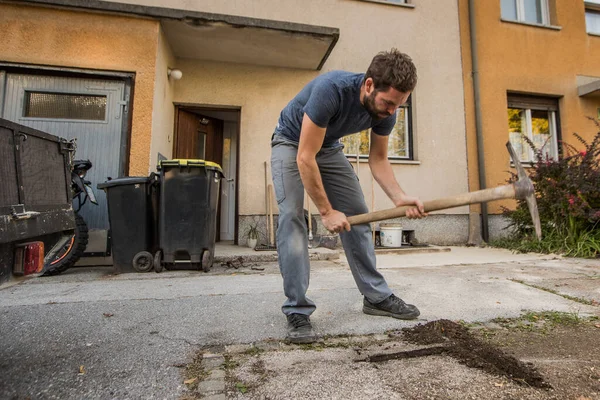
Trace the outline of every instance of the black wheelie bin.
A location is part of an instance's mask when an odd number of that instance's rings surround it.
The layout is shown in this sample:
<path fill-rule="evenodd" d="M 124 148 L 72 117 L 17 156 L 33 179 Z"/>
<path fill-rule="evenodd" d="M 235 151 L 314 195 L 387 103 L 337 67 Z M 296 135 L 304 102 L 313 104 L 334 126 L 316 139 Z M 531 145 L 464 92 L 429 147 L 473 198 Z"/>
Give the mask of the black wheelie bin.
<path fill-rule="evenodd" d="M 220 186 L 220 182 L 223 177 L 223 173 L 219 164 L 203 160 L 175 159 L 173 160 L 162 160 L 158 166 L 160 172 L 159 247 L 154 259 L 155 269 L 157 273 L 163 266 L 167 269 L 192 269 L 209 271 L 213 263 L 217 229 L 217 214 Z"/>
<path fill-rule="evenodd" d="M 130 272 L 147 272 L 153 269 L 154 254 L 158 247 L 158 226 L 157 222 L 159 197 L 158 192 L 159 188 L 157 175 L 153 173 L 148 177 L 126 177 L 109 180 L 96 186 L 106 192 L 108 206 L 111 235 L 111 244 L 114 268 L 117 273 Z"/>

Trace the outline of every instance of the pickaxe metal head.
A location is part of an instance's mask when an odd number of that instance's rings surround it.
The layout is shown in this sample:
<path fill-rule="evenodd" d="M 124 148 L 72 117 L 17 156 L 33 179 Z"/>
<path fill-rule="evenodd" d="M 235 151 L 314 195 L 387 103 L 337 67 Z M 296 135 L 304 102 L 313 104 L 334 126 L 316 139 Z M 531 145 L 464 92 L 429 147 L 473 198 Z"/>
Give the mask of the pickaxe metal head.
<path fill-rule="evenodd" d="M 517 171 L 518 180 L 513 184 L 515 188 L 515 198 L 522 200 L 522 199 L 526 200 L 538 240 L 541 240 L 542 236 L 541 225 L 535 194 L 535 190 L 531 180 L 525 171 L 515 151 L 510 142 L 506 142 L 506 146 Z"/>

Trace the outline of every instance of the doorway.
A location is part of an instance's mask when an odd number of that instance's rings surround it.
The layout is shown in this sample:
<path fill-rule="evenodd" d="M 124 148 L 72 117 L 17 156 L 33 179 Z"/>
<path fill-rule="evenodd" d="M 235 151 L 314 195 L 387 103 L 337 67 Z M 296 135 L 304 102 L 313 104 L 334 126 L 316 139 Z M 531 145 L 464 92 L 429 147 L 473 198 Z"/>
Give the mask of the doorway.
<path fill-rule="evenodd" d="M 221 181 L 217 214 L 217 241 L 232 241 L 237 244 L 238 214 L 237 192 L 238 188 L 236 179 L 237 175 L 240 116 L 240 109 L 228 107 L 208 107 L 189 105 L 176 105 L 175 120 L 175 130 L 173 148 L 173 159 L 201 159 L 219 164 L 223 171 L 225 178 Z"/>

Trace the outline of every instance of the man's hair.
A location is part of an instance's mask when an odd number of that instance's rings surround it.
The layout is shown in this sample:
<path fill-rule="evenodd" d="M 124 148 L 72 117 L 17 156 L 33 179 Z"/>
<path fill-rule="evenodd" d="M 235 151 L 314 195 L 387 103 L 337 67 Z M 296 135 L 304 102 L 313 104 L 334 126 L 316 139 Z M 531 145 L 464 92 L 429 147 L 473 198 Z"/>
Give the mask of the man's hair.
<path fill-rule="evenodd" d="M 410 57 L 394 48 L 387 52 L 380 52 L 374 57 L 365 75 L 365 81 L 368 77 L 373 79 L 376 91 L 386 91 L 391 87 L 401 92 L 407 92 L 411 91 L 415 88 L 417 81 L 417 75 L 416 68 Z"/>

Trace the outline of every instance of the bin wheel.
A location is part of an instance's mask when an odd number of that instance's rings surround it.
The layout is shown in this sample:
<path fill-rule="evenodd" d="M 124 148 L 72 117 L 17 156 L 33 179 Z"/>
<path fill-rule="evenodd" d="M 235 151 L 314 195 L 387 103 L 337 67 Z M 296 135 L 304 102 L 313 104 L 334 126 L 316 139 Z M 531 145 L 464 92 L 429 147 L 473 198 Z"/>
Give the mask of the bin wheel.
<path fill-rule="evenodd" d="M 162 257 L 162 253 L 159 249 L 155 254 L 154 259 L 154 269 L 156 273 L 159 273 L 163 271 Z"/>
<path fill-rule="evenodd" d="M 153 267 L 153 258 L 152 254 L 146 251 L 143 251 L 136 254 L 132 262 L 133 267 L 136 271 L 141 272 L 146 272 L 150 271 Z"/>
<path fill-rule="evenodd" d="M 201 266 L 202 264 L 202 270 L 205 272 L 209 272 L 212 266 L 213 262 L 213 258 L 211 253 L 209 250 L 205 250 L 202 255 Z"/>

